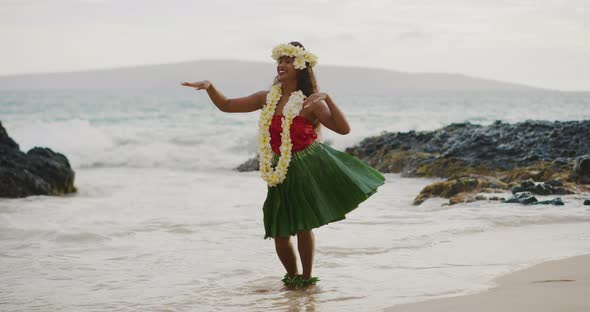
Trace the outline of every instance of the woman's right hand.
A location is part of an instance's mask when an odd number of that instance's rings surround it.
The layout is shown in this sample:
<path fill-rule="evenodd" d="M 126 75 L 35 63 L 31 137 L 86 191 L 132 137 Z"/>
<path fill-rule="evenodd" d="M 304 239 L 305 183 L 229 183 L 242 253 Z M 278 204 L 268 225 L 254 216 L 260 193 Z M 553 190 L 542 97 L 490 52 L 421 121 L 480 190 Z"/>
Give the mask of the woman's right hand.
<path fill-rule="evenodd" d="M 211 86 L 211 82 L 208 80 L 202 80 L 204 81 L 194 82 L 182 82 L 181 85 L 194 88 L 197 90 L 206 89 L 210 87 Z"/>

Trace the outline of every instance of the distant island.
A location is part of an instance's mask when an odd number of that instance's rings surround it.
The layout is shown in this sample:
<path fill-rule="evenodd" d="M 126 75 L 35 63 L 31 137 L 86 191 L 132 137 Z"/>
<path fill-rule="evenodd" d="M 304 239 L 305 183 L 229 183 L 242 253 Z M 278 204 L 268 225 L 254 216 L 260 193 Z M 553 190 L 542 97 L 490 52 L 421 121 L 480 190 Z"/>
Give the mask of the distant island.
<path fill-rule="evenodd" d="M 40 90 L 129 90 L 159 92 L 188 92 L 183 88 L 178 84 L 182 81 L 212 80 L 227 96 L 241 96 L 268 88 L 276 74 L 274 63 L 227 60 L 204 60 L 164 64 L 127 67 L 109 69 L 56 73 L 27 74 L 4 76 L 0 76 L 0 91 Z M 524 85 L 479 78 L 453 73 L 413 73 L 382 69 L 323 65 L 318 65 L 315 71 L 321 90 L 342 95 L 393 95 L 406 92 L 418 93 L 431 92 L 523 92 L 556 91 Z"/>

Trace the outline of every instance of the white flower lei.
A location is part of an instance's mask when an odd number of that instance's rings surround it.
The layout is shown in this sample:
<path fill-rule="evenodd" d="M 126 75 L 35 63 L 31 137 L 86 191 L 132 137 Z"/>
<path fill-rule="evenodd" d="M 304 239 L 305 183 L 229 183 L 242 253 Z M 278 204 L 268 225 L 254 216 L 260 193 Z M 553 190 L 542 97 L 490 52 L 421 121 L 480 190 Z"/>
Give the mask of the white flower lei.
<path fill-rule="evenodd" d="M 306 62 L 310 63 L 310 66 L 313 67 L 317 64 L 317 56 L 310 52 L 300 47 L 295 46 L 290 44 L 280 44 L 272 49 L 272 58 L 278 61 L 281 56 L 285 56 L 294 57 L 294 67 L 297 69 L 302 69 L 306 67 Z"/>
<path fill-rule="evenodd" d="M 263 109 L 259 121 L 258 147 L 259 151 L 259 165 L 262 178 L 267 182 L 269 186 L 275 186 L 283 182 L 286 177 L 291 157 L 292 144 L 290 134 L 290 130 L 293 118 L 298 115 L 302 107 L 305 97 L 302 91 L 294 91 L 290 96 L 283 110 L 281 139 L 280 156 L 276 168 L 272 169 L 272 159 L 269 128 L 273 118 L 276 106 L 282 95 L 281 84 L 277 83 L 271 87 L 266 99 L 266 105 Z"/>

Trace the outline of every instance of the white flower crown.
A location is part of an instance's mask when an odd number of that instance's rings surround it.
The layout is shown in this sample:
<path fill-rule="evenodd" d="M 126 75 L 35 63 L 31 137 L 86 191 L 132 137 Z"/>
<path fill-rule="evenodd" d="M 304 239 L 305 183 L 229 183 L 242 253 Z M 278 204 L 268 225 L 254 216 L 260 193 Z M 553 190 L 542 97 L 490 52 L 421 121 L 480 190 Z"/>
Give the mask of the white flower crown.
<path fill-rule="evenodd" d="M 306 66 L 306 62 L 308 62 L 312 68 L 317 64 L 318 57 L 312 53 L 307 51 L 300 47 L 295 46 L 290 44 L 280 44 L 272 49 L 272 58 L 278 61 L 280 57 L 285 56 L 294 57 L 294 67 L 297 69 L 304 69 Z"/>

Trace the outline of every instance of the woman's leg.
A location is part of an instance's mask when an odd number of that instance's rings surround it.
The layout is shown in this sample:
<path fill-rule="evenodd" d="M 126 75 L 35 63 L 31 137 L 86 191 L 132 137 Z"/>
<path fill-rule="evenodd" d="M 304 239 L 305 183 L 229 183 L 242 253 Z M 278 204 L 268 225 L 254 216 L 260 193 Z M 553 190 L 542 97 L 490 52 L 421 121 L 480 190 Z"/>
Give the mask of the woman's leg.
<path fill-rule="evenodd" d="M 298 250 L 301 258 L 303 274 L 302 279 L 306 280 L 310 278 L 312 273 L 312 269 L 314 256 L 315 240 L 312 230 L 307 231 L 301 231 L 297 233 L 298 241 Z"/>
<path fill-rule="evenodd" d="M 280 260 L 291 278 L 298 274 L 297 264 L 296 259 L 295 251 L 292 244 L 291 245 L 290 236 L 282 237 L 274 237 L 275 244 L 275 248 Z"/>

